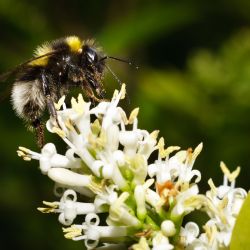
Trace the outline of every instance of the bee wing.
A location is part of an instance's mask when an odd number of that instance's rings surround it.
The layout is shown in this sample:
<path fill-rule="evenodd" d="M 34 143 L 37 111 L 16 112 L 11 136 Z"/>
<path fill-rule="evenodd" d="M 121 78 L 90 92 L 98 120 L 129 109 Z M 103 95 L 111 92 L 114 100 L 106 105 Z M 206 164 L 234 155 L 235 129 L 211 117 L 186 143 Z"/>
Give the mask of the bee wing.
<path fill-rule="evenodd" d="M 0 82 L 3 82 L 10 78 L 12 76 L 14 76 L 24 68 L 30 63 L 36 60 L 44 57 L 48 57 L 54 55 L 55 55 L 65 50 L 63 49 L 58 50 L 60 49 L 41 55 L 42 56 L 33 57 L 26 61 L 18 65 L 13 69 L 6 72 L 0 75 Z"/>
<path fill-rule="evenodd" d="M 0 82 L 6 82 L 9 78 L 14 77 L 20 72 L 30 63 L 36 60 L 44 57 L 48 57 L 54 55 L 55 55 L 65 50 L 61 49 L 59 50 L 55 50 L 51 52 L 44 54 L 43 55 L 31 58 L 28 60 L 18 65 L 14 68 L 2 74 L 0 74 Z M 6 86 L 3 91 L 1 90 L 0 98 L 0 102 L 1 102 L 8 97 L 10 92 L 11 92 L 12 85 L 8 84 L 7 88 Z"/>
<path fill-rule="evenodd" d="M 17 67 L 15 69 L 8 71 L 0 75 L 0 82 L 4 82 L 5 81 L 11 76 L 15 74 L 16 70 L 15 70 Z"/>
<path fill-rule="evenodd" d="M 0 93 L 1 91 L 0 98 L 0 103 L 2 102 L 10 96 L 10 94 L 12 86 L 11 84 L 3 84 L 5 85 L 1 85 Z M 12 70 L 6 72 L 0 75 L 0 80 L 1 84 L 2 82 L 6 82 L 10 77 L 15 75 L 19 70 L 19 68 L 17 67 Z"/>

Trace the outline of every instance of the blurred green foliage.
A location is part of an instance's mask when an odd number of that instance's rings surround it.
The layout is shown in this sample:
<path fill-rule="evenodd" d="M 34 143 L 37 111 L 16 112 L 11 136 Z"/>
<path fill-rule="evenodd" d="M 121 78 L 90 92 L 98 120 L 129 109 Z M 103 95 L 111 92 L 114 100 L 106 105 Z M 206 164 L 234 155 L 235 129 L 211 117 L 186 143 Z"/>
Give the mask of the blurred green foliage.
<path fill-rule="evenodd" d="M 246 0 L 227 0 L 208 1 L 188 0 L 182 1 L 116 0 L 98 1 L 85 0 L 57 1 L 39 0 L 35 1 L 25 0 L 0 0 L 0 20 L 1 28 L 0 51 L 0 68 L 2 72 L 30 58 L 35 47 L 45 41 L 72 34 L 78 35 L 83 38 L 95 37 L 107 54 L 130 59 L 141 66 L 138 71 L 128 65 L 117 62 L 109 62 L 112 68 L 123 82 L 127 83 L 130 102 L 124 101 L 122 105 L 129 111 L 138 106 L 140 107 L 139 126 L 150 131 L 160 129 L 160 135 L 165 137 L 167 145 L 179 145 L 183 148 L 195 147 L 200 141 L 204 141 L 204 150 L 195 165 L 203 174 L 202 191 L 208 187 L 206 183 L 211 176 L 217 185 L 223 181 L 219 168 L 219 161 L 224 160 L 232 171 L 238 165 L 242 166 L 242 171 L 237 184 L 249 190 L 250 111 L 250 2 Z M 1 249 L 13 248 L 24 249 L 83 249 L 83 243 L 65 240 L 55 216 L 42 215 L 36 211 L 36 207 L 40 206 L 43 199 L 54 200 L 52 192 L 52 184 L 47 178 L 42 176 L 37 168 L 37 162 L 26 163 L 17 157 L 15 152 L 19 144 L 36 150 L 34 136 L 25 129 L 22 121 L 15 116 L 7 97 L 0 107 L 1 117 L 0 127 L 1 135 L 1 238 Z M 114 89 L 119 87 L 117 82 L 107 73 L 106 81 L 107 97 L 111 95 Z M 52 135 L 47 135 L 47 140 L 59 143 L 59 139 Z M 0 88 L 3 94 L 10 84 L 2 84 Z"/>
<path fill-rule="evenodd" d="M 230 247 L 231 250 L 236 250 L 240 249 L 242 250 L 246 250 L 248 249 L 250 244 L 249 233 L 249 227 L 250 215 L 249 211 L 250 207 L 250 195 L 248 192 L 248 196 L 247 196 L 245 201 L 243 204 L 236 222 L 232 235 Z"/>

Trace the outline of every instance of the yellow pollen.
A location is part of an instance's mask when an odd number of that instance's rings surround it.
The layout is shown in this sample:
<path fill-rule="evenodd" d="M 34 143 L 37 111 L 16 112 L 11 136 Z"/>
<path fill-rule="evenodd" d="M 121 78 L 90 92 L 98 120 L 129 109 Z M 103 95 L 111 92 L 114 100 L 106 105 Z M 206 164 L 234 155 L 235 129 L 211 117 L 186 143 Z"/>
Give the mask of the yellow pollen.
<path fill-rule="evenodd" d="M 63 95 L 56 104 L 55 102 L 54 105 L 56 109 L 56 110 L 60 110 L 65 101 L 65 95 Z"/>
<path fill-rule="evenodd" d="M 118 93 L 118 90 L 115 90 L 113 95 L 112 99 L 115 99 L 118 95 L 119 91 Z"/>
<path fill-rule="evenodd" d="M 195 160 L 200 153 L 203 147 L 203 143 L 200 143 L 195 149 L 192 155 L 193 162 Z"/>
<path fill-rule="evenodd" d="M 73 98 L 71 99 L 71 103 L 73 110 L 77 112 L 79 114 L 83 114 L 84 110 L 84 107 L 86 103 L 84 100 L 82 95 L 80 94 L 79 93 L 77 100 L 77 102 L 75 98 Z"/>
<path fill-rule="evenodd" d="M 121 117 L 124 124 L 127 125 L 128 124 L 128 120 L 125 112 L 121 109 L 120 112 Z"/>
<path fill-rule="evenodd" d="M 166 151 L 164 148 L 165 144 L 164 139 L 162 136 L 159 140 L 157 147 L 158 147 L 160 157 L 163 158 L 165 158 L 167 156 Z"/>
<path fill-rule="evenodd" d="M 123 83 L 121 87 L 120 93 L 118 90 L 115 90 L 113 95 L 112 100 L 115 100 L 119 95 L 120 94 L 119 100 L 120 99 L 124 99 L 126 94 L 126 84 Z"/>
<path fill-rule="evenodd" d="M 132 124 L 137 117 L 138 116 L 139 108 L 135 108 L 131 113 L 128 121 L 129 124 Z"/>
<path fill-rule="evenodd" d="M 78 228 L 73 225 L 73 226 L 67 228 L 63 228 L 63 233 L 65 233 L 64 237 L 68 239 L 73 239 L 74 237 L 81 236 L 82 234 L 82 229 L 80 228 Z"/>
<path fill-rule="evenodd" d="M 240 167 L 238 166 L 231 174 L 228 168 L 227 167 L 224 162 L 221 162 L 220 165 L 220 167 L 225 176 L 227 177 L 230 182 L 234 181 L 238 176 L 240 172 Z"/>
<path fill-rule="evenodd" d="M 37 210 L 43 213 L 53 213 L 56 211 L 54 210 L 58 208 L 58 203 L 56 202 L 51 202 L 43 201 L 43 204 L 49 207 L 43 208 L 44 207 L 40 207 L 36 208 L 39 209 Z"/>
<path fill-rule="evenodd" d="M 65 132 L 59 128 L 57 127 L 53 127 L 52 131 L 57 134 L 62 138 L 65 138 L 66 136 Z"/>
<path fill-rule="evenodd" d="M 217 229 L 215 225 L 210 226 L 206 225 L 202 228 L 204 228 L 206 234 L 209 241 L 210 242 L 212 242 L 214 240 L 215 236 L 217 233 Z"/>
<path fill-rule="evenodd" d="M 159 132 L 159 130 L 156 130 L 154 131 L 150 134 L 151 138 L 156 139 L 157 139 Z"/>
<path fill-rule="evenodd" d="M 101 127 L 100 123 L 98 119 L 96 119 L 91 125 L 91 130 L 94 135 L 98 135 L 100 133 Z"/>
<path fill-rule="evenodd" d="M 211 178 L 208 180 L 209 187 L 210 185 L 211 190 L 214 195 L 217 194 L 217 189 L 213 182 Z"/>
<path fill-rule="evenodd" d="M 168 155 L 175 151 L 179 150 L 181 148 L 178 146 L 169 146 L 171 147 L 166 147 L 168 148 L 164 151 L 166 151 L 166 155 Z"/>
<path fill-rule="evenodd" d="M 17 151 L 17 155 L 22 158 L 23 158 L 23 160 L 27 161 L 31 161 L 32 158 L 30 154 L 31 154 L 31 151 L 28 149 L 24 147 L 19 147 L 19 149 Z"/>
<path fill-rule="evenodd" d="M 23 157 L 27 155 L 22 151 L 18 150 L 17 149 L 17 153 L 19 157 Z"/>
<path fill-rule="evenodd" d="M 73 121 L 71 119 L 67 119 L 65 122 L 65 125 L 69 130 L 74 131 L 75 130 Z"/>
<path fill-rule="evenodd" d="M 42 213 L 54 213 L 55 209 L 53 208 L 45 208 L 39 207 L 36 209 Z"/>
<path fill-rule="evenodd" d="M 27 156 L 25 156 L 24 155 L 23 160 L 27 161 L 31 161 L 31 158 Z"/>
<path fill-rule="evenodd" d="M 121 87 L 121 95 L 120 99 L 124 99 L 126 94 L 126 84 L 123 83 Z"/>
<path fill-rule="evenodd" d="M 19 150 L 24 152 L 25 153 L 30 153 L 30 150 L 24 147 L 20 146 L 18 148 Z"/>

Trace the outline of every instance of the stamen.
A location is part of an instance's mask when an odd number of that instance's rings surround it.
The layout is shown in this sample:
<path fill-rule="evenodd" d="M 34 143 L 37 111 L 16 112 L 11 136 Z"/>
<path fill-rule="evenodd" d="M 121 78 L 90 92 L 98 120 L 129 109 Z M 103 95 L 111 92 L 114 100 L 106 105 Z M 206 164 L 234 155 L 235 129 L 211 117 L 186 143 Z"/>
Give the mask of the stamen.
<path fill-rule="evenodd" d="M 139 108 L 135 108 L 131 113 L 129 117 L 128 122 L 129 124 L 133 124 L 135 118 L 136 120 L 137 117 L 139 112 Z"/>
<path fill-rule="evenodd" d="M 43 201 L 43 204 L 49 207 L 43 208 L 44 207 L 40 207 L 36 208 L 39 209 L 37 210 L 43 213 L 54 213 L 57 208 L 59 207 L 59 203 L 57 202 L 51 202 Z"/>
<path fill-rule="evenodd" d="M 52 132 L 58 134 L 61 138 L 65 138 L 66 136 L 65 132 L 61 129 L 57 127 L 53 127 L 52 130 Z"/>
<path fill-rule="evenodd" d="M 82 235 L 82 229 L 79 227 L 77 227 L 73 225 L 73 226 L 66 228 L 61 228 L 63 229 L 63 233 L 65 233 L 64 237 L 67 239 L 72 239 L 74 238 Z"/>
<path fill-rule="evenodd" d="M 231 174 L 228 168 L 227 167 L 224 162 L 221 162 L 220 165 L 220 167 L 225 176 L 227 177 L 230 182 L 233 182 L 238 176 L 240 172 L 240 167 L 238 166 Z"/>
<path fill-rule="evenodd" d="M 55 102 L 54 105 L 57 111 L 59 111 L 63 105 L 64 103 L 65 105 L 65 95 L 63 95 L 56 104 Z"/>

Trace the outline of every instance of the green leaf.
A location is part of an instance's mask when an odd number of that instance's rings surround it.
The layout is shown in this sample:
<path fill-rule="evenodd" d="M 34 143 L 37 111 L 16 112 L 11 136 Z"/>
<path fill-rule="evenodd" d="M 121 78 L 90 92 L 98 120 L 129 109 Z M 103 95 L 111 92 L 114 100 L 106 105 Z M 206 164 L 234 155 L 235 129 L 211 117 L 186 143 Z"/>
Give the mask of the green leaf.
<path fill-rule="evenodd" d="M 241 209 L 240 213 L 238 217 L 232 234 L 230 250 L 236 250 L 240 249 L 242 250 L 247 249 L 245 250 L 249 249 L 250 243 L 250 236 L 249 238 L 250 233 L 250 229 L 249 225 L 250 221 L 250 212 L 249 214 L 250 208 L 250 195 L 249 193 Z"/>

